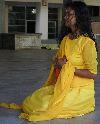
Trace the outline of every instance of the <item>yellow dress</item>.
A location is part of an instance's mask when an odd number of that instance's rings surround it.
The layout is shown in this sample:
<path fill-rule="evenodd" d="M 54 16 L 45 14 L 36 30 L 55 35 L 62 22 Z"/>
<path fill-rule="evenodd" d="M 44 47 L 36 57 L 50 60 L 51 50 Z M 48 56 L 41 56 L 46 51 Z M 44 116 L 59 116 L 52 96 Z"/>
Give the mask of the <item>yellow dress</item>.
<path fill-rule="evenodd" d="M 56 82 L 54 75 L 54 65 L 51 65 L 49 76 L 47 80 L 43 85 L 41 88 L 36 91 L 30 96 L 26 97 L 21 107 L 15 106 L 10 104 L 8 108 L 15 108 L 17 107 L 23 109 L 23 113 L 21 113 L 19 117 L 31 121 L 40 121 L 49 120 L 57 118 L 65 118 L 65 119 L 83 115 L 90 112 L 94 111 L 95 107 L 94 88 L 94 80 L 92 79 L 85 78 L 79 77 L 74 75 L 75 67 L 79 69 L 89 69 L 90 71 L 91 72 L 96 74 L 97 72 L 97 62 L 96 57 L 97 59 L 97 54 L 95 46 L 95 42 L 93 41 L 88 37 L 80 36 L 79 38 L 72 40 L 71 41 L 67 35 L 62 41 L 59 49 L 56 55 L 56 56 L 61 57 L 65 55 L 68 61 L 63 66 L 61 70 L 58 78 Z M 0 105 L 3 106 L 3 104 Z"/>

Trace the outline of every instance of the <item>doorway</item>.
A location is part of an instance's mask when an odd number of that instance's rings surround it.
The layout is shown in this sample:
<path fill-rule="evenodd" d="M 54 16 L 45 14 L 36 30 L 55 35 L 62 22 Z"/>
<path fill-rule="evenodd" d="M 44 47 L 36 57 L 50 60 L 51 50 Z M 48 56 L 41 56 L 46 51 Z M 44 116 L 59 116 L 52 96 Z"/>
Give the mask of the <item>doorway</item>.
<path fill-rule="evenodd" d="M 27 20 L 27 33 L 35 33 L 35 21 Z"/>

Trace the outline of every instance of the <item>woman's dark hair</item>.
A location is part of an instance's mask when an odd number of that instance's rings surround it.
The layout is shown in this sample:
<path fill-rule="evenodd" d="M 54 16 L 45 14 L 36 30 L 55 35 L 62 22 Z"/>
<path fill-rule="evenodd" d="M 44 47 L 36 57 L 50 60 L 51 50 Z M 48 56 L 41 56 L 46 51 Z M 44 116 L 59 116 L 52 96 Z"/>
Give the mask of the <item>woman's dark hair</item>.
<path fill-rule="evenodd" d="M 76 26 L 79 30 L 80 29 L 82 35 L 90 37 L 95 43 L 95 38 L 93 32 L 92 33 L 91 21 L 88 8 L 86 4 L 83 2 L 79 1 L 75 1 L 73 2 L 72 2 L 65 4 L 65 9 L 69 8 L 69 7 L 75 11 L 76 19 Z M 64 37 L 66 35 L 72 32 L 71 31 L 68 27 L 65 26 L 64 21 L 61 28 L 61 31 L 59 39 L 61 41 Z"/>

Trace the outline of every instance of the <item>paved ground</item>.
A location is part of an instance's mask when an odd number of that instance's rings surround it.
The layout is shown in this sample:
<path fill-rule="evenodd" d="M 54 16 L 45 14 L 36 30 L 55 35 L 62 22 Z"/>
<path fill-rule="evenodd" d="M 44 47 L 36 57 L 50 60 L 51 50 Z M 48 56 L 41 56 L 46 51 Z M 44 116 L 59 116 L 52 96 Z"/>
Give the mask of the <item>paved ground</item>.
<path fill-rule="evenodd" d="M 41 49 L 43 50 L 24 50 L 16 51 L 4 50 L 0 50 L 0 101 L 3 102 L 9 102 L 9 103 L 13 102 L 17 103 L 21 103 L 26 96 L 30 94 L 35 90 L 40 87 L 42 83 L 46 80 L 49 72 L 49 66 L 51 62 L 51 57 L 55 52 L 56 51 L 47 50 Z M 98 76 L 95 82 L 96 98 L 96 111 L 91 113 L 84 116 L 66 120 L 64 119 L 57 119 L 49 121 L 39 122 L 36 124 L 100 124 L 100 81 L 100 77 L 98 73 Z M 0 108 L 0 124 L 34 124 L 23 120 L 20 120 L 18 117 L 20 111 L 6 109 L 4 108 Z"/>

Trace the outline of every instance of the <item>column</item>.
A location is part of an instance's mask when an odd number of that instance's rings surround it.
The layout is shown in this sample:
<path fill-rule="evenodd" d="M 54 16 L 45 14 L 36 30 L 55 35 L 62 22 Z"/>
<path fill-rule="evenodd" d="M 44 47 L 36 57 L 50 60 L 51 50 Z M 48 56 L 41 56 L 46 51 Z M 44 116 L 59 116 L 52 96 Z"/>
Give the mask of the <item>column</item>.
<path fill-rule="evenodd" d="M 0 33 L 3 33 L 4 31 L 4 9 L 5 5 L 4 0 L 0 0 Z"/>
<path fill-rule="evenodd" d="M 37 3 L 36 12 L 36 33 L 42 33 L 41 39 L 43 40 L 47 40 L 48 38 L 48 2 L 47 5 L 43 5 L 42 1 L 41 3 Z"/>
<path fill-rule="evenodd" d="M 4 32 L 7 33 L 8 33 L 8 5 L 5 5 L 5 9 L 4 13 L 5 11 L 4 22 Z"/>

